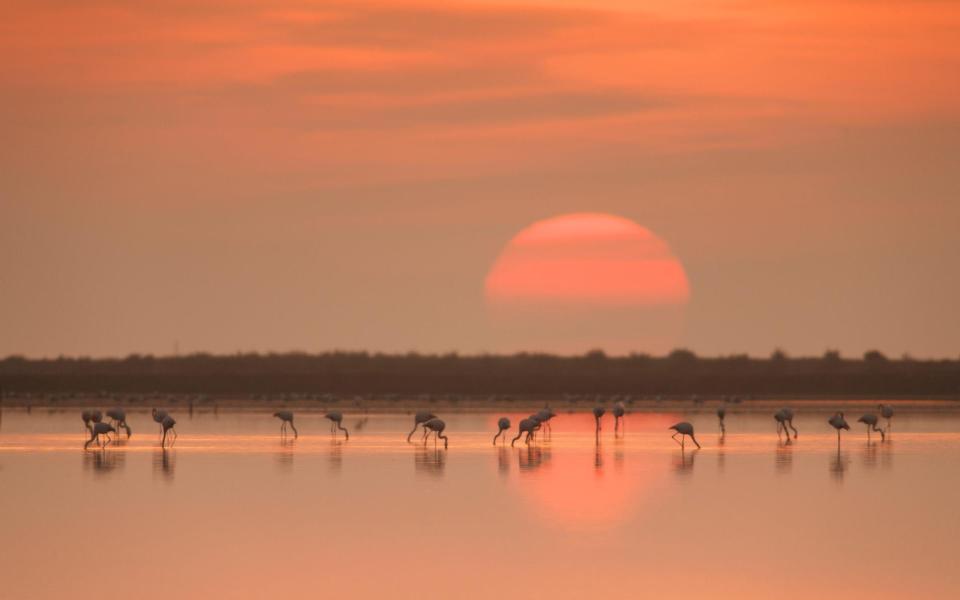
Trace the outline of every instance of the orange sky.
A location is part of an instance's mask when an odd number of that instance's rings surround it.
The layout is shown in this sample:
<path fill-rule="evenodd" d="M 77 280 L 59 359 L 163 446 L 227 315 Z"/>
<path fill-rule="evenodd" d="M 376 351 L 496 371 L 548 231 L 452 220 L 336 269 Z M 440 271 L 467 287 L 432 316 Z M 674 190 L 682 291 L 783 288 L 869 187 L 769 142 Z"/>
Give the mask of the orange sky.
<path fill-rule="evenodd" d="M 744 1 L 243 2 L 41 2 L 7 2 L 0 28 L 0 123 L 6 142 L 0 149 L 0 252 L 0 354 L 106 354 L 139 352 L 212 351 L 352 348 L 478 351 L 497 348 L 483 325 L 483 279 L 505 243 L 530 222 L 566 212 L 611 212 L 631 219 L 661 235 L 686 268 L 691 290 L 684 342 L 701 352 L 820 352 L 831 346 L 853 354 L 875 346 L 893 354 L 956 355 L 960 324 L 953 308 L 960 293 L 956 272 L 960 142 L 960 6 L 946 1 Z"/>

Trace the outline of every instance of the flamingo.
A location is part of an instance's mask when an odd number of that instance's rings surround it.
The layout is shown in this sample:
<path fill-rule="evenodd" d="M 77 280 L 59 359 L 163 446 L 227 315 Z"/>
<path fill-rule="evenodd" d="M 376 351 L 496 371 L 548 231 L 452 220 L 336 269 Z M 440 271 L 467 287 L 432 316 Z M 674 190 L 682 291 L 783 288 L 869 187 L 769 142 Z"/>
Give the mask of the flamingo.
<path fill-rule="evenodd" d="M 127 435 L 127 439 L 131 438 L 132 432 L 126 421 L 126 414 L 124 410 L 120 408 L 113 408 L 113 409 L 106 411 L 106 415 L 112 420 L 112 424 L 119 430 L 119 428 L 124 428 Z"/>
<path fill-rule="evenodd" d="M 87 430 L 91 430 L 91 423 L 98 423 L 102 421 L 102 415 L 100 411 L 92 410 L 84 410 L 81 414 L 84 426 Z"/>
<path fill-rule="evenodd" d="M 109 436 L 109 433 L 117 431 L 111 424 L 100 422 L 95 422 L 91 428 L 90 426 L 91 437 L 84 445 L 84 449 L 88 448 L 89 444 L 95 441 L 99 441 L 99 437 L 103 434 L 106 440 L 102 445 L 104 447 L 112 441 Z"/>
<path fill-rule="evenodd" d="M 794 416 L 792 409 L 784 407 L 774 413 L 774 418 L 777 422 L 777 432 L 779 437 L 781 429 L 785 432 L 789 439 L 789 428 L 793 429 L 795 440 L 799 433 L 792 423 Z"/>
<path fill-rule="evenodd" d="M 160 426 L 160 434 L 162 435 L 163 431 L 163 427 L 162 425 L 163 421 L 169 414 L 164 410 L 153 408 L 152 411 L 152 417 L 155 422 Z"/>
<path fill-rule="evenodd" d="M 849 430 L 850 428 L 844 418 L 843 412 L 838 412 L 828 419 L 828 423 L 836 429 L 838 438 L 838 448 L 839 448 L 841 436 L 840 435 L 841 430 L 844 429 Z"/>
<path fill-rule="evenodd" d="M 625 428 L 625 405 L 621 402 L 617 402 L 612 409 L 612 413 L 615 418 L 615 433 L 617 432 L 620 424 L 621 419 L 624 419 L 624 430 Z"/>
<path fill-rule="evenodd" d="M 881 416 L 887 421 L 887 431 L 889 431 L 891 427 L 891 423 L 890 421 L 894 414 L 893 406 L 884 404 L 880 404 L 879 408 L 881 412 Z"/>
<path fill-rule="evenodd" d="M 534 430 L 539 425 L 535 420 L 527 418 L 520 421 L 518 428 L 518 433 L 516 437 L 511 440 L 511 447 L 513 447 L 516 441 L 525 433 L 526 433 L 525 443 L 529 445 L 530 440 Z"/>
<path fill-rule="evenodd" d="M 343 416 L 341 412 L 337 411 L 333 411 L 325 414 L 325 417 L 331 421 L 331 432 L 335 434 L 338 429 L 344 431 L 345 435 L 345 439 L 349 440 L 349 433 L 347 429 L 342 426 L 342 422 Z"/>
<path fill-rule="evenodd" d="M 503 432 L 507 430 L 511 427 L 511 423 L 510 419 L 505 417 L 501 417 L 498 421 L 498 432 L 493 439 L 493 445 L 496 445 L 496 442 Z M 505 440 L 505 435 L 503 439 Z"/>
<path fill-rule="evenodd" d="M 165 442 L 168 430 L 173 432 L 173 437 L 171 445 L 174 443 L 178 436 L 174 428 L 176 421 L 168 414 L 163 417 L 161 422 L 162 436 L 161 446 L 165 448 Z"/>
<path fill-rule="evenodd" d="M 725 434 L 725 420 L 726 410 L 725 406 L 718 407 L 716 413 L 719 421 L 720 431 L 721 429 L 721 434 Z"/>
<path fill-rule="evenodd" d="M 596 424 L 596 434 L 598 438 L 601 428 L 601 419 L 607 411 L 602 407 L 597 406 L 592 410 L 593 414 L 595 418 Z"/>
<path fill-rule="evenodd" d="M 424 428 L 428 431 L 428 437 L 430 432 L 435 433 L 435 445 L 437 438 L 444 440 L 444 448 L 447 449 L 448 445 L 448 437 L 442 434 L 445 428 L 445 422 L 438 418 L 432 418 L 423 424 Z"/>
<path fill-rule="evenodd" d="M 882 440 L 885 440 L 885 431 L 882 429 L 877 427 L 878 419 L 875 414 L 865 414 L 858 419 L 858 422 L 863 423 L 867 426 L 868 438 L 869 442 L 871 431 L 876 431 L 880 432 Z"/>
<path fill-rule="evenodd" d="M 549 422 L 557 415 L 554 411 L 547 406 L 536 414 L 537 418 L 541 423 L 542 425 L 546 425 L 547 429 L 552 433 L 552 426 Z"/>
<path fill-rule="evenodd" d="M 288 424 L 293 431 L 295 436 L 295 439 L 298 438 L 298 432 L 293 423 L 294 416 L 292 411 L 278 411 L 273 413 L 273 417 L 280 418 L 282 422 L 281 429 L 281 433 L 282 435 L 286 434 L 286 428 Z"/>
<path fill-rule="evenodd" d="M 414 427 L 408 435 L 407 442 L 410 442 L 412 435 L 416 432 L 417 428 L 426 422 L 437 417 L 435 415 L 427 411 L 417 411 L 414 417 Z M 424 431 L 426 438 L 427 431 Z"/>
<path fill-rule="evenodd" d="M 680 422 L 667 429 L 676 430 L 672 437 L 676 442 L 676 436 L 681 434 L 681 439 L 679 442 L 684 449 L 685 436 L 689 436 L 699 450 L 701 447 L 694 436 L 694 427 L 688 422 Z"/>
<path fill-rule="evenodd" d="M 531 438 L 535 440 L 536 438 L 536 432 L 540 430 L 543 425 L 543 421 L 541 417 L 540 413 L 537 413 L 529 415 L 528 419 L 534 422 L 535 426 L 531 433 Z"/>

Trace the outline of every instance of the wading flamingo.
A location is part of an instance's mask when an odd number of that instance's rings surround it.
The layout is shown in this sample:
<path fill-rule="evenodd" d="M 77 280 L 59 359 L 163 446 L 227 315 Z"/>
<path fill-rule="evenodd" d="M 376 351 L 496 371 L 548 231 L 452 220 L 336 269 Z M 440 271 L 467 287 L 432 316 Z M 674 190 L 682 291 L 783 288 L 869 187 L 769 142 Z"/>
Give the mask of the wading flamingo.
<path fill-rule="evenodd" d="M 428 411 L 417 411 L 414 417 L 414 426 L 407 438 L 407 442 L 410 442 L 412 435 L 416 432 L 417 428 L 424 424 L 426 422 L 437 417 Z M 424 429 L 424 439 L 428 432 Z"/>
<path fill-rule="evenodd" d="M 428 431 L 428 437 L 430 432 L 435 433 L 435 445 L 437 438 L 444 440 L 444 448 L 447 449 L 448 445 L 448 437 L 442 434 L 445 428 L 445 422 L 438 418 L 434 418 L 427 421 L 423 424 L 424 428 Z"/>
<path fill-rule="evenodd" d="M 520 421 L 518 425 L 518 433 L 516 437 L 512 439 L 511 446 L 513 447 L 516 441 L 525 433 L 526 433 L 525 443 L 529 445 L 534 430 L 539 425 L 535 420 L 527 418 Z"/>
<path fill-rule="evenodd" d="M 838 412 L 828 419 L 828 423 L 836 429 L 837 433 L 838 445 L 839 449 L 841 437 L 840 433 L 842 429 L 850 430 L 850 428 L 844 418 L 843 412 Z"/>
<path fill-rule="evenodd" d="M 120 408 L 113 408 L 113 409 L 106 411 L 106 415 L 111 419 L 112 423 L 118 432 L 121 427 L 125 430 L 128 440 L 131 436 L 132 432 L 126 421 L 126 414 L 124 410 Z"/>
<path fill-rule="evenodd" d="M 503 432 L 507 430 L 511 427 L 511 421 L 505 417 L 501 417 L 498 421 L 498 432 L 493 439 L 493 445 L 496 445 L 496 442 Z M 505 440 L 505 435 L 502 439 Z"/>
<path fill-rule="evenodd" d="M 601 418 L 605 415 L 606 411 L 603 407 L 598 407 L 593 408 L 593 414 L 595 418 L 596 426 L 596 435 L 598 438 L 601 428 Z"/>
<path fill-rule="evenodd" d="M 887 426 L 886 430 L 890 432 L 891 426 L 891 420 L 894 414 L 893 406 L 884 404 L 880 404 L 879 408 L 881 415 L 887 422 Z"/>
<path fill-rule="evenodd" d="M 867 426 L 868 442 L 870 439 L 871 431 L 878 431 L 881 435 L 882 441 L 885 440 L 885 431 L 877 426 L 878 422 L 878 417 L 874 414 L 865 414 L 858 419 L 858 422 L 863 423 Z"/>
<path fill-rule="evenodd" d="M 793 423 L 794 414 L 792 409 L 784 407 L 774 413 L 774 418 L 777 422 L 777 432 L 779 438 L 781 429 L 782 429 L 788 438 L 790 434 L 788 427 L 794 431 L 794 439 L 798 437 L 798 432 Z"/>
<path fill-rule="evenodd" d="M 681 440 L 677 443 L 680 443 L 683 450 L 684 446 L 685 437 L 689 436 L 699 450 L 701 447 L 694 436 L 694 427 L 688 422 L 680 422 L 667 429 L 676 430 L 672 437 L 676 442 L 676 436 L 681 434 Z"/>
<path fill-rule="evenodd" d="M 160 426 L 159 433 L 161 436 L 163 433 L 163 425 L 162 427 L 163 420 L 169 415 L 166 411 L 161 409 L 153 408 L 152 411 L 152 417 L 155 422 Z"/>
<path fill-rule="evenodd" d="M 615 433 L 617 432 L 620 426 L 620 422 L 623 418 L 624 422 L 624 430 L 625 428 L 625 405 L 621 402 L 617 402 L 614 406 L 612 410 L 615 420 Z"/>
<path fill-rule="evenodd" d="M 162 433 L 161 448 L 165 447 L 165 441 L 169 430 L 173 433 L 173 438 L 171 442 L 171 446 L 175 442 L 178 436 L 176 431 L 174 428 L 176 421 L 168 414 L 163 417 L 163 418 L 160 424 L 162 429 Z"/>
<path fill-rule="evenodd" d="M 293 430 L 295 438 L 298 438 L 298 432 L 294 424 L 294 416 L 292 411 L 278 411 L 273 413 L 273 417 L 280 418 L 282 422 L 281 429 L 281 435 L 286 435 L 287 424 Z"/>
<path fill-rule="evenodd" d="M 99 438 L 102 434 L 107 440 L 101 444 L 104 447 L 112 441 L 109 435 L 112 432 L 116 432 L 116 430 L 111 424 L 100 422 L 95 422 L 90 429 L 91 435 L 90 439 L 84 444 L 84 449 L 88 448 L 89 444 L 99 440 Z"/>
<path fill-rule="evenodd" d="M 345 434 L 345 439 L 349 440 L 349 431 L 345 428 L 342 425 L 343 416 L 341 412 L 337 411 L 333 411 L 325 414 L 325 417 L 331 421 L 331 432 L 335 434 L 338 429 L 343 431 Z"/>

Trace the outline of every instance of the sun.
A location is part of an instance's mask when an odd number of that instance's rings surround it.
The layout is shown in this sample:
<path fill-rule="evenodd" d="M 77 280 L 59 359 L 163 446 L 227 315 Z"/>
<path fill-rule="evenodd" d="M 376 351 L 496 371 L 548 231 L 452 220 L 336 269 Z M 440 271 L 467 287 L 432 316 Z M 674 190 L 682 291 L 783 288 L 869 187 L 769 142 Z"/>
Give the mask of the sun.
<path fill-rule="evenodd" d="M 666 242 L 649 230 L 624 217 L 601 213 L 576 213 L 557 216 L 533 223 L 516 234 L 503 249 L 487 274 L 484 287 L 486 300 L 499 349 L 575 352 L 598 348 L 614 351 L 663 351 L 680 342 L 683 326 L 683 310 L 690 300 L 690 288 L 685 269 Z"/>

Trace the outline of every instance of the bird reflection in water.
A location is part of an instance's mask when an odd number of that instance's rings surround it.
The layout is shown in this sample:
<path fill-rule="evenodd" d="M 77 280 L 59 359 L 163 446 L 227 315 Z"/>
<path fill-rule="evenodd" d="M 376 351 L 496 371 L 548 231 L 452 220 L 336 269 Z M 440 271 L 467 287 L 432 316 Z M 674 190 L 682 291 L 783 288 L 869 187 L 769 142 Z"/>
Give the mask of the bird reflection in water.
<path fill-rule="evenodd" d="M 334 437 L 330 442 L 330 452 L 328 456 L 328 464 L 330 471 L 338 472 L 342 469 L 343 455 L 343 449 L 346 441 L 335 438 Z"/>
<path fill-rule="evenodd" d="M 838 482 L 842 482 L 849 463 L 849 458 L 845 452 L 842 452 L 839 446 L 836 453 L 832 458 L 830 462 L 830 473 L 833 479 Z"/>
<path fill-rule="evenodd" d="M 118 452 L 104 448 L 98 448 L 85 451 L 83 454 L 83 464 L 85 469 L 91 471 L 96 474 L 104 474 L 115 470 L 123 466 L 125 462 L 126 456 L 126 452 Z"/>
<path fill-rule="evenodd" d="M 497 448 L 498 472 L 502 475 L 507 475 L 510 470 L 510 451 L 502 445 Z"/>
<path fill-rule="evenodd" d="M 624 466 L 625 454 L 623 436 L 615 440 L 614 444 L 614 467 L 621 472 Z"/>
<path fill-rule="evenodd" d="M 294 453 L 293 450 L 296 442 L 296 438 L 281 437 L 279 441 L 278 449 L 275 455 L 276 465 L 283 470 L 288 470 L 292 468 L 293 464 Z"/>
<path fill-rule="evenodd" d="M 156 450 L 153 455 L 153 472 L 155 476 L 159 476 L 168 482 L 173 480 L 175 469 L 176 459 L 176 455 L 174 450 L 164 448 Z"/>
<path fill-rule="evenodd" d="M 416 446 L 414 456 L 415 473 L 433 476 L 442 476 L 444 472 L 447 450 L 438 447 Z"/>
<path fill-rule="evenodd" d="M 872 468 L 876 467 L 878 464 L 878 449 L 880 444 L 868 440 L 864 448 L 862 455 L 862 463 L 865 467 Z"/>
<path fill-rule="evenodd" d="M 717 457 L 717 465 L 718 471 L 722 472 L 725 467 L 726 456 L 725 443 L 725 432 L 720 435 L 717 444 L 718 448 Z"/>
<path fill-rule="evenodd" d="M 687 475 L 693 472 L 695 458 L 700 449 L 687 451 L 681 447 L 681 454 L 673 456 L 673 466 L 676 473 L 682 475 Z"/>
<path fill-rule="evenodd" d="M 594 465 L 595 469 L 598 472 L 602 471 L 603 465 L 603 457 L 601 444 L 600 445 L 599 441 L 595 444 Z"/>
<path fill-rule="evenodd" d="M 546 459 L 549 458 L 549 452 L 545 453 L 542 447 L 532 445 L 518 450 L 518 466 L 521 471 L 530 471 L 535 470 L 541 467 Z"/>
<path fill-rule="evenodd" d="M 889 469 L 892 467 L 893 455 L 893 441 L 889 439 L 889 434 L 887 440 L 887 441 L 880 446 L 880 464 L 882 469 Z"/>
<path fill-rule="evenodd" d="M 778 440 L 776 449 L 775 460 L 775 470 L 779 473 L 788 473 L 792 470 L 793 462 L 793 445 L 788 435 L 786 441 L 782 441 Z"/>

